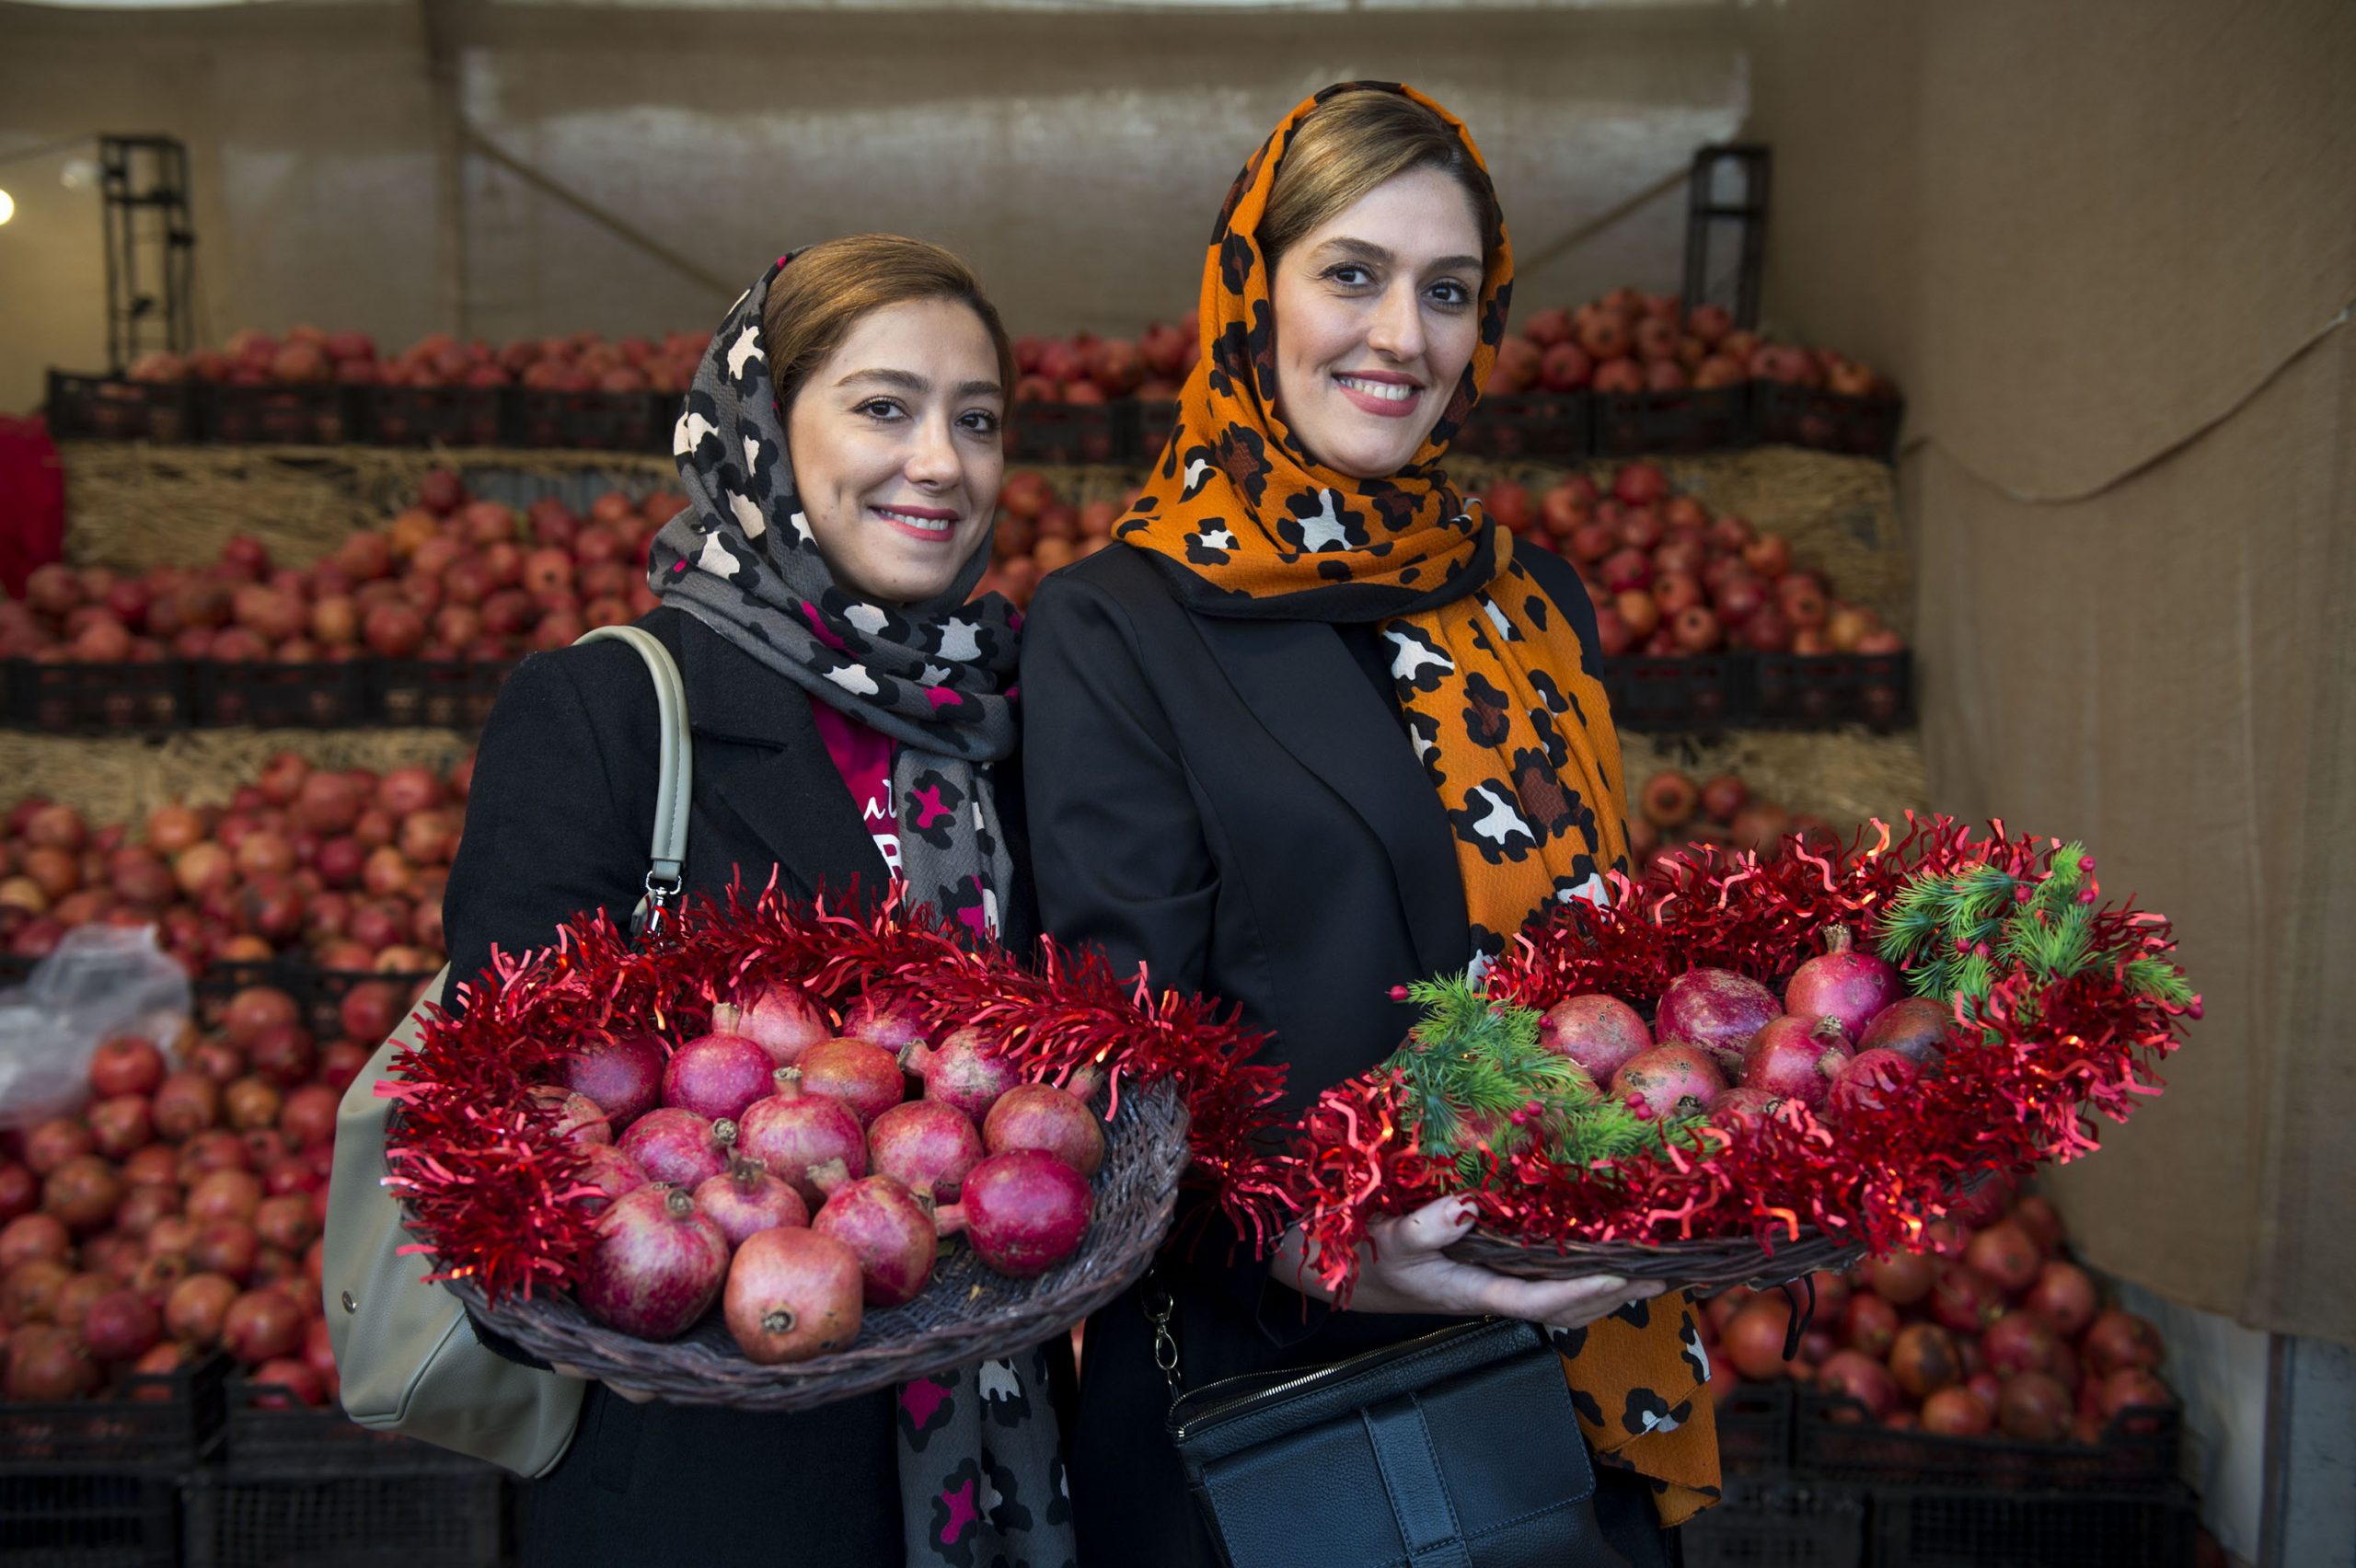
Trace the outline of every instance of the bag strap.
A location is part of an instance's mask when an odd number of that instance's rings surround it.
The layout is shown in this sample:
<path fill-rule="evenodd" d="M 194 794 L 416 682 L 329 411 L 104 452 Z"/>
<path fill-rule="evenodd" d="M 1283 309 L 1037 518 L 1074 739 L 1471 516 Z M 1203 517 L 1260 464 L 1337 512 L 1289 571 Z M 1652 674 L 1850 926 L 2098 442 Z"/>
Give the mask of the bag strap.
<path fill-rule="evenodd" d="M 660 749 L 658 790 L 645 884 L 646 898 L 635 921 L 641 935 L 653 931 L 683 889 L 689 809 L 693 792 L 692 746 L 683 681 L 668 649 L 653 634 L 637 626 L 617 625 L 594 628 L 576 640 L 576 646 L 600 640 L 617 640 L 632 648 L 646 665 L 656 692 Z"/>

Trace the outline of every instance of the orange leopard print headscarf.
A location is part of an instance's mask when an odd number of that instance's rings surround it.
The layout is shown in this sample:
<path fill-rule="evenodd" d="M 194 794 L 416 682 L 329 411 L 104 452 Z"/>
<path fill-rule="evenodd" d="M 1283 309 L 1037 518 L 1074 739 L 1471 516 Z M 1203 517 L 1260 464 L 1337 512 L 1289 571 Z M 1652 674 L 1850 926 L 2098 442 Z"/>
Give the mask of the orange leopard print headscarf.
<path fill-rule="evenodd" d="M 1477 966 L 1485 966 L 1529 918 L 1551 904 L 1600 890 L 1600 871 L 1627 863 L 1622 756 L 1605 691 L 1584 671 L 1578 637 L 1513 555 L 1513 538 L 1450 486 L 1438 466 L 1473 406 L 1503 339 L 1512 276 L 1511 248 L 1500 231 L 1480 302 L 1478 347 L 1442 416 L 1410 464 L 1387 478 L 1359 481 L 1323 467 L 1295 439 L 1276 411 L 1272 282 L 1257 233 L 1278 169 L 1299 126 L 1326 98 L 1352 90 L 1398 91 L 1441 116 L 1478 163 L 1470 134 L 1438 105 L 1401 85 L 1353 83 L 1329 87 L 1296 108 L 1245 166 L 1231 190 L 1206 257 L 1199 316 L 1204 353 L 1181 393 L 1179 421 L 1141 496 L 1114 531 L 1120 543 L 1155 554 L 1189 607 L 1204 615 L 1375 623 L 1392 647 L 1395 694 L 1455 835 Z M 1718 1474 L 1706 1368 L 1691 1308 L 1674 1297 L 1646 1303 L 1562 1339 L 1582 1427 L 1602 1462 L 1648 1476 L 1664 1522 L 1678 1524 L 1716 1498 Z"/>

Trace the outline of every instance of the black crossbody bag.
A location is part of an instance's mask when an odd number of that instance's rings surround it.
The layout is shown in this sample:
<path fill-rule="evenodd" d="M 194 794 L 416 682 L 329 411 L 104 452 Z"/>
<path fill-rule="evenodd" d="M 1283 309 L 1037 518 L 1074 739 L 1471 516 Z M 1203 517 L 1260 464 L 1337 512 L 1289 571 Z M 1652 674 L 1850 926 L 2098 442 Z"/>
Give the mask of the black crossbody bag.
<path fill-rule="evenodd" d="M 1575 1568 L 1625 1562 L 1601 1534 L 1594 1511 L 1595 1477 L 1557 1354 L 1539 1326 L 1500 1319 L 1459 1325 L 1325 1366 L 1234 1377 L 1181 1395 L 1171 1297 L 1149 1278 L 1145 1304 L 1155 1329 L 1155 1355 L 1174 1395 L 1167 1424 L 1193 1494 L 1229 1568 Z"/>

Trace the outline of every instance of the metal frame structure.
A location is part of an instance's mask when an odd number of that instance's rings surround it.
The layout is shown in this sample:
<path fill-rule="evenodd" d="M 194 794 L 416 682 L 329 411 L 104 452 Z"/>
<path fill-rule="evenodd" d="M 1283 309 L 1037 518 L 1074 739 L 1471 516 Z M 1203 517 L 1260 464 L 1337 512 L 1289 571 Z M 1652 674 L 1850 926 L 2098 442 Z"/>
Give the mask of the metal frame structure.
<path fill-rule="evenodd" d="M 193 346 L 193 266 L 195 239 L 190 199 L 189 159 L 185 144 L 174 136 L 154 135 L 102 135 L 98 138 L 108 305 L 108 349 L 111 369 L 119 374 L 151 347 L 186 354 Z"/>
<path fill-rule="evenodd" d="M 1772 183 L 1773 149 L 1761 144 L 1707 144 L 1695 152 L 1689 178 L 1689 218 L 1685 250 L 1684 305 L 1687 309 L 1713 301 L 1729 306 L 1739 328 L 1755 329 L 1759 317 Z M 1713 291 L 1724 269 L 1719 248 L 1722 235 L 1731 227 L 1736 260 L 1734 297 L 1730 303 Z M 1718 190 L 1722 176 L 1739 182 L 1739 194 L 1729 198 Z"/>

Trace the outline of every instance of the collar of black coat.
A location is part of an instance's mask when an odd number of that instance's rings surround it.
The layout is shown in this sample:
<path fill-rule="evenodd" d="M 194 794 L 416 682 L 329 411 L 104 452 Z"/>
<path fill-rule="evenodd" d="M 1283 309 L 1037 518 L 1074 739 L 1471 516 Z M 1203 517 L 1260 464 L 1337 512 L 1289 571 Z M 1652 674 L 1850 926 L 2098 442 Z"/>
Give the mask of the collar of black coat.
<path fill-rule="evenodd" d="M 690 728 L 706 738 L 763 748 L 770 755 L 746 758 L 709 779 L 710 787 L 774 856 L 791 892 L 806 896 L 821 888 L 840 892 L 856 882 L 864 896 L 886 885 L 885 864 L 810 713 L 810 698 L 802 688 L 688 614 L 664 607 L 650 614 L 643 624 L 676 648 L 687 694 Z M 768 868 L 739 864 L 737 870 L 749 889 L 756 891 L 768 881 Z"/>

